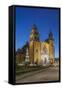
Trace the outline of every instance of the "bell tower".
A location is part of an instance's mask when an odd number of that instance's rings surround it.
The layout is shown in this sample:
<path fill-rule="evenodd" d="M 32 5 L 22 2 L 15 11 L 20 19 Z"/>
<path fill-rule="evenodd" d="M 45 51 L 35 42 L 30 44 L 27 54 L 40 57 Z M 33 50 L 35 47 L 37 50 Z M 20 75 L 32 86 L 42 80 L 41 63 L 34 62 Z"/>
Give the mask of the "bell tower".
<path fill-rule="evenodd" d="M 54 55 L 55 57 L 54 52 L 55 52 L 54 49 L 54 40 L 52 32 L 50 32 L 49 35 L 49 55 L 50 63 L 53 64 L 54 62 L 54 57 L 55 59 Z"/>
<path fill-rule="evenodd" d="M 33 64 L 34 64 L 34 47 L 35 47 L 34 43 L 39 41 L 39 34 L 37 30 L 37 28 L 35 24 L 33 24 L 31 33 L 30 34 L 30 41 L 29 46 L 30 58 L 30 63 Z"/>
<path fill-rule="evenodd" d="M 38 33 L 37 28 L 35 24 L 33 24 L 31 33 L 30 34 L 30 41 L 39 41 L 39 31 Z"/>

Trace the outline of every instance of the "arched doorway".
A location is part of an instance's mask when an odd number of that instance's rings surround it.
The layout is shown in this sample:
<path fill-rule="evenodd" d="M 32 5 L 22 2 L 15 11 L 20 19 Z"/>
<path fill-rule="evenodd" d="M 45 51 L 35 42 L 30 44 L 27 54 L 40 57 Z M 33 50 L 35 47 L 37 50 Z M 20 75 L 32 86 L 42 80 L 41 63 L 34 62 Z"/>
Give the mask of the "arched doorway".
<path fill-rule="evenodd" d="M 42 47 L 41 51 L 41 55 L 42 65 L 44 66 L 48 64 L 49 62 L 49 53 L 46 45 L 45 43 Z"/>

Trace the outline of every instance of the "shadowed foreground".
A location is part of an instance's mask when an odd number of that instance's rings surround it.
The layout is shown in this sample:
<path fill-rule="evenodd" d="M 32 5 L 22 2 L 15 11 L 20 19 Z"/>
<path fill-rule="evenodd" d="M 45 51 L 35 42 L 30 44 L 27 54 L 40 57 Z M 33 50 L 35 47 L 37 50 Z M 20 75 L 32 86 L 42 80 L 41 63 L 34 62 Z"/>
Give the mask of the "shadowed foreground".
<path fill-rule="evenodd" d="M 40 82 L 49 81 L 58 81 L 59 79 L 59 66 L 58 65 L 56 66 L 52 66 L 48 68 L 45 68 L 45 69 L 33 72 L 31 72 L 27 74 L 23 77 L 19 76 L 19 79 L 16 79 L 16 83 L 20 83 L 33 82 L 37 82 L 42 81 Z M 17 77 L 16 76 L 16 78 L 17 78 Z"/>

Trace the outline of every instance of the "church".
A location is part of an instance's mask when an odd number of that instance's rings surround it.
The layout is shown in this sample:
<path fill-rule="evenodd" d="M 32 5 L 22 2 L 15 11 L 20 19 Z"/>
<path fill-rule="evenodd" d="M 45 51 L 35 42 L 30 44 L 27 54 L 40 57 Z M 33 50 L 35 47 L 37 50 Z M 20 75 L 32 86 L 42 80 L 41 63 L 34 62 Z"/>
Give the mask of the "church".
<path fill-rule="evenodd" d="M 16 56 L 16 60 L 20 61 L 18 62 L 19 64 L 23 62 L 26 63 L 30 62 L 29 63 L 29 65 L 44 65 L 53 64 L 54 62 L 55 56 L 55 52 L 54 48 L 55 50 L 54 45 L 54 40 L 52 32 L 49 33 L 48 39 L 47 39 L 44 41 L 40 41 L 40 39 L 39 35 L 40 37 L 37 26 L 34 24 L 32 27 L 32 29 L 30 35 L 29 41 L 25 46 L 24 44 L 23 48 L 18 50 Z"/>

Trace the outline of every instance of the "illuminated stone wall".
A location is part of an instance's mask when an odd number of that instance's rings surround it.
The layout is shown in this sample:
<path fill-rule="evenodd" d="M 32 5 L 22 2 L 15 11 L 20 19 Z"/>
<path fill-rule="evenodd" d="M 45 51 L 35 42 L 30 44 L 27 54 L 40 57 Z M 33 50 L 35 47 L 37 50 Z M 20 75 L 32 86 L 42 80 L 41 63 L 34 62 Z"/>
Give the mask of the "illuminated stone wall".
<path fill-rule="evenodd" d="M 34 50 L 33 52 L 34 48 L 33 47 L 34 45 L 32 40 L 29 44 L 29 53 L 30 63 L 34 63 Z"/>
<path fill-rule="evenodd" d="M 41 59 L 41 53 L 40 55 L 41 51 L 41 46 L 40 48 L 41 44 L 41 43 L 37 41 L 34 41 L 34 63 L 39 64 L 39 63 Z"/>
<path fill-rule="evenodd" d="M 51 63 L 52 65 L 54 62 L 54 51 L 55 53 L 54 48 L 54 44 L 52 40 L 50 40 L 49 43 L 49 55 Z"/>

